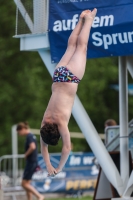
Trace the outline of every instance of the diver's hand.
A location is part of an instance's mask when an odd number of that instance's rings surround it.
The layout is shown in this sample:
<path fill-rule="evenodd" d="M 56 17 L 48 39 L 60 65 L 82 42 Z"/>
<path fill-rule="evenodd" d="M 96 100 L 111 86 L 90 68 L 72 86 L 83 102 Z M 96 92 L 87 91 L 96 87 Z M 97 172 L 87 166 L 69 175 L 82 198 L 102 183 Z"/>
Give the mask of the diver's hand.
<path fill-rule="evenodd" d="M 57 171 L 51 164 L 47 166 L 48 176 L 55 176 L 57 173 Z"/>
<path fill-rule="evenodd" d="M 57 174 L 61 172 L 62 170 L 63 169 L 56 168 Z"/>
<path fill-rule="evenodd" d="M 56 170 L 56 173 L 50 174 L 52 175 L 48 174 L 48 177 L 52 177 L 53 178 L 61 172 L 63 170 L 59 170 L 59 168 L 54 169 Z"/>

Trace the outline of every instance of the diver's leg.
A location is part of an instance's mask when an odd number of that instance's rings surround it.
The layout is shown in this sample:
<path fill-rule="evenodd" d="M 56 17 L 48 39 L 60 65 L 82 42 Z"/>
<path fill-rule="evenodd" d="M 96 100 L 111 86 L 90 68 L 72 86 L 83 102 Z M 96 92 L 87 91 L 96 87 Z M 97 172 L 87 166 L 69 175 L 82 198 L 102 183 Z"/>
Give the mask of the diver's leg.
<path fill-rule="evenodd" d="M 67 68 L 71 70 L 70 71 L 80 79 L 82 79 L 83 76 L 85 71 L 86 61 L 86 54 L 88 41 L 92 24 L 97 11 L 97 9 L 95 9 L 91 12 L 92 11 L 88 11 L 85 15 L 85 20 L 81 31 L 78 37 L 77 42 L 77 46 L 75 51 L 72 57 L 67 65 Z"/>
<path fill-rule="evenodd" d="M 87 11 L 83 11 L 80 16 L 79 20 L 76 26 L 72 32 L 68 40 L 68 43 L 67 48 L 65 53 L 59 62 L 56 67 L 57 68 L 61 66 L 66 66 L 70 60 L 74 53 L 76 49 L 77 41 L 79 35 L 82 28 L 83 23 L 83 19 Z"/>

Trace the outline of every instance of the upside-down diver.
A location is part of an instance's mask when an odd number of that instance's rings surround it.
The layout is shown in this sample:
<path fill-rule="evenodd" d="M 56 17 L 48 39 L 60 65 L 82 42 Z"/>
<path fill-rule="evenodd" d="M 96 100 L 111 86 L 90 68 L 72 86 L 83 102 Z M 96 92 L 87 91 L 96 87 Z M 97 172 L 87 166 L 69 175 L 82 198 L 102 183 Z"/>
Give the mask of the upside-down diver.
<path fill-rule="evenodd" d="M 48 176 L 53 176 L 60 172 L 64 166 L 68 158 L 71 148 L 70 134 L 68 128 L 68 123 L 70 118 L 75 96 L 77 91 L 78 85 L 82 78 L 85 72 L 86 62 L 87 46 L 91 28 L 94 18 L 97 12 L 97 8 L 92 11 L 88 10 L 83 11 L 80 16 L 79 20 L 75 28 L 72 32 L 68 40 L 68 45 L 65 53 L 56 67 L 54 72 L 53 79 L 52 90 L 52 94 L 46 110 L 44 114 L 41 126 L 40 134 L 41 134 L 40 141 L 41 139 L 41 150 L 46 166 L 48 172 Z M 62 148 L 61 158 L 58 166 L 56 169 L 51 165 L 48 150 L 48 145 L 57 145 L 58 141 L 61 136 L 62 142 L 63 143 Z"/>

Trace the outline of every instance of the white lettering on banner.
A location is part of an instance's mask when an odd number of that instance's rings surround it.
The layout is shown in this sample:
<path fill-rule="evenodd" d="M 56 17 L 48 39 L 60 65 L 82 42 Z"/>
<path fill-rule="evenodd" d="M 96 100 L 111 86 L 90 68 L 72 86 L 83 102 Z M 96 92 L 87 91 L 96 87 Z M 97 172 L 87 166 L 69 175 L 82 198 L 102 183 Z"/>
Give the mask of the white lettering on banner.
<path fill-rule="evenodd" d="M 81 158 L 79 157 L 71 156 L 70 159 L 70 163 L 68 163 L 72 166 L 73 165 L 80 165 L 81 162 Z"/>
<path fill-rule="evenodd" d="M 33 182 L 34 181 L 43 180 L 47 178 L 48 176 L 48 175 L 47 171 L 38 171 L 34 173 L 32 177 Z M 62 178 L 66 178 L 66 172 L 62 172 L 64 171 L 61 172 L 55 176 L 57 177 L 55 178 L 60 178 L 58 179 Z"/>
<path fill-rule="evenodd" d="M 84 157 L 83 160 L 83 164 L 85 165 L 92 164 L 92 162 L 94 158 L 95 157 L 91 157 L 87 156 L 88 157 Z"/>
<path fill-rule="evenodd" d="M 97 15 L 94 19 L 92 26 L 94 28 L 106 26 L 113 26 L 114 22 L 114 16 L 112 15 L 107 16 L 109 15 L 104 15 L 106 16 L 97 17 Z"/>
<path fill-rule="evenodd" d="M 92 39 L 95 41 L 91 42 L 96 46 L 99 46 L 104 45 L 104 49 L 108 49 L 109 47 L 109 45 L 115 45 L 119 43 L 123 44 L 126 43 L 132 43 L 133 41 L 133 31 L 131 32 L 117 33 L 111 34 L 107 34 L 103 35 L 99 32 L 94 32 L 92 35 Z"/>
<path fill-rule="evenodd" d="M 98 170 L 97 166 L 93 165 L 95 166 L 92 166 L 91 171 L 91 175 L 97 175 L 99 172 L 99 168 Z"/>
<path fill-rule="evenodd" d="M 54 24 L 53 31 L 57 32 L 60 31 L 73 30 L 75 28 L 76 24 L 78 21 L 78 14 L 75 14 L 72 19 L 64 20 L 60 21 L 60 20 L 55 21 Z"/>
<path fill-rule="evenodd" d="M 53 31 L 55 32 L 62 31 L 73 30 L 75 27 L 78 21 L 79 15 L 77 14 L 75 14 L 72 19 L 64 20 L 58 20 L 54 22 Z M 96 17 L 95 18 L 92 25 L 93 28 L 101 27 L 106 26 L 112 26 L 114 22 L 114 16 L 112 15 L 104 15 L 106 16 Z"/>
<path fill-rule="evenodd" d="M 99 47 L 103 45 L 104 47 L 104 49 L 108 49 L 110 45 L 124 44 L 127 43 L 133 43 L 133 31 L 129 32 L 117 33 L 109 34 L 111 33 L 105 34 L 103 34 L 99 32 L 93 32 L 92 35 L 92 40 L 93 45 Z M 78 21 L 79 16 L 80 15 L 77 14 L 73 15 L 72 19 L 65 20 L 58 20 L 54 22 L 53 31 L 56 32 L 62 31 L 73 30 L 75 27 Z M 114 16 L 112 15 L 107 15 L 103 16 L 99 16 L 101 17 L 96 16 L 93 22 L 92 26 L 93 28 L 102 27 L 113 26 L 114 24 Z"/>

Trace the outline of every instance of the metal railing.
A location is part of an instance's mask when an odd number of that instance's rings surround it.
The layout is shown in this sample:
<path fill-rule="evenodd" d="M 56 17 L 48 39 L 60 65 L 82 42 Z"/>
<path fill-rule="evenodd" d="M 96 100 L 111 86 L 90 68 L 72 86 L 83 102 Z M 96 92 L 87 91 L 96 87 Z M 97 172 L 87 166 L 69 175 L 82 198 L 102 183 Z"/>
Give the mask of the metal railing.
<path fill-rule="evenodd" d="M 47 32 L 48 28 L 48 22 L 49 8 L 48 10 L 49 4 L 49 0 L 14 0 L 15 3 L 17 7 L 16 10 L 16 26 L 15 35 L 30 34 L 38 34 L 42 33 Z"/>
<path fill-rule="evenodd" d="M 106 145 L 107 150 L 110 151 L 118 151 L 120 146 L 120 137 L 118 134 L 110 143 Z M 129 132 L 128 138 L 132 138 L 133 136 L 133 130 L 131 130 L 130 134 Z M 132 149 L 132 151 L 133 151 L 133 150 Z"/>
<path fill-rule="evenodd" d="M 20 154 L 22 155 L 5 155 L 1 157 L 0 158 L 0 200 L 2 200 L 2 194 L 4 197 L 11 196 L 13 200 L 16 200 L 17 195 L 24 195 L 26 194 L 24 190 L 21 186 L 22 176 L 23 178 L 23 172 L 25 165 L 25 161 L 24 154 Z M 88 187 L 93 188 L 96 182 L 96 181 L 98 170 L 93 161 L 93 155 L 86 157 L 87 156 L 86 154 L 83 158 L 82 156 L 82 162 L 85 163 L 84 165 L 79 163 L 79 157 L 75 157 L 77 156 L 81 156 L 84 154 L 81 152 L 76 152 L 78 153 L 71 154 L 71 155 L 69 163 L 71 167 L 67 166 L 64 168 L 63 172 L 60 173 L 56 181 L 61 181 L 58 179 L 62 179 L 66 184 L 67 185 L 73 181 L 73 185 L 77 180 L 82 183 L 83 180 L 88 184 L 86 186 L 88 190 Z M 47 185 L 47 174 L 42 156 L 38 154 L 38 163 L 40 167 L 39 171 L 35 172 L 32 178 L 32 183 L 35 187 L 42 182 L 44 186 L 38 186 L 41 188 L 41 192 L 43 187 Z M 60 153 L 52 153 L 54 154 L 50 154 L 51 160 L 51 162 L 58 165 Z M 67 178 L 67 172 L 69 171 L 74 172 L 74 176 L 70 178 L 69 175 Z M 79 171 L 81 171 L 80 178 L 82 177 L 82 180 L 78 179 Z M 84 175 L 83 171 L 87 171 L 89 170 L 88 174 L 84 176 Z M 63 192 L 67 194 L 67 190 L 64 186 Z M 51 190 L 47 191 L 47 190 L 43 192 L 51 193 Z M 92 180 L 90 179 L 90 175 L 88 175 L 92 173 Z M 53 189 L 53 185 L 49 186 Z M 78 173 L 76 176 L 75 178 L 76 173 Z M 78 191 L 81 189 L 80 187 Z"/>
<path fill-rule="evenodd" d="M 0 177 L 1 185 L 6 186 L 12 186 L 19 185 L 21 184 L 20 179 L 22 176 L 24 165 L 25 162 L 24 155 L 22 154 L 18 155 L 5 155 L 1 157 L 0 158 Z"/>
<path fill-rule="evenodd" d="M 120 127 L 118 126 L 109 126 L 111 127 L 107 127 L 105 130 L 106 140 L 105 138 L 105 143 L 107 150 L 111 152 L 112 151 L 119 151 L 120 145 Z M 126 136 L 130 139 L 129 140 L 133 138 L 133 118 L 128 124 L 128 136 Z M 133 159 L 133 148 L 130 147 L 129 149 L 130 149 L 132 156 Z M 114 136 L 113 136 L 112 134 L 114 134 Z M 112 135 L 112 139 L 111 136 L 111 134 Z"/>
<path fill-rule="evenodd" d="M 5 155 L 1 157 L 0 158 L 0 190 L 1 190 L 0 194 L 1 199 L 4 200 L 5 195 L 6 196 L 8 196 L 12 197 L 13 200 L 16 200 L 16 196 L 19 195 L 25 195 L 25 192 L 21 186 L 21 183 L 23 171 L 25 161 L 23 153 L 22 155 Z"/>

